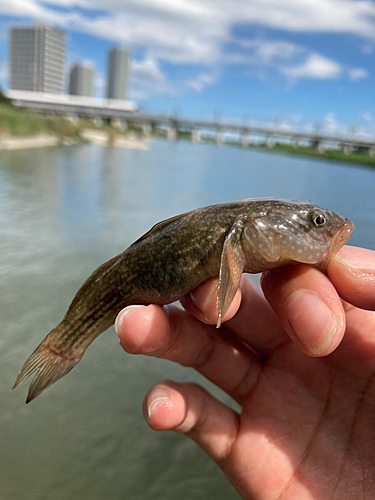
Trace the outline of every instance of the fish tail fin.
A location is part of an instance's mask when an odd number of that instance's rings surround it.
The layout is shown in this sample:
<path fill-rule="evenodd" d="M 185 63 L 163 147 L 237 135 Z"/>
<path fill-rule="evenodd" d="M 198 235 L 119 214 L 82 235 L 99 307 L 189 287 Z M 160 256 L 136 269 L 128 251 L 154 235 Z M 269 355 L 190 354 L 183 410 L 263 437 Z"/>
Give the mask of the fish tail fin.
<path fill-rule="evenodd" d="M 43 391 L 72 370 L 76 364 L 80 361 L 81 357 L 70 359 L 59 354 L 50 349 L 51 340 L 50 333 L 27 359 L 18 375 L 12 390 L 28 379 L 34 372 L 38 372 L 30 385 L 26 403 L 28 403 L 37 397 Z"/>

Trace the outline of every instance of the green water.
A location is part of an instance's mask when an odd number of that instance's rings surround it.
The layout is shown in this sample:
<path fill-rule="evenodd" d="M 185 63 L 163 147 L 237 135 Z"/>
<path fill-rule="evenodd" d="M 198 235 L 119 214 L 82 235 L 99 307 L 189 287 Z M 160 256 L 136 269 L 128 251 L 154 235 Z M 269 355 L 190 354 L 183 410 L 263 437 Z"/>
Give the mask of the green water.
<path fill-rule="evenodd" d="M 350 217 L 357 227 L 351 243 L 375 249 L 375 174 L 373 170 L 346 165 L 210 145 L 157 142 L 146 152 L 87 146 L 1 153 L 0 158 L 0 320 L 0 500 L 34 500 L 201 499 L 229 500 L 238 498 L 221 472 L 197 446 L 182 436 L 171 433 L 157 433 L 149 430 L 143 419 L 141 409 L 143 397 L 151 385 L 164 378 L 202 383 L 217 396 L 227 401 L 226 397 L 193 371 L 162 360 L 127 355 L 120 349 L 113 328 L 98 338 L 72 373 L 50 389 L 30 405 L 24 405 L 28 384 L 13 392 L 9 391 L 24 360 L 48 332 L 61 319 L 80 284 L 98 265 L 121 251 L 159 220 L 206 204 L 254 196 L 272 196 L 297 199 L 310 199 Z"/>

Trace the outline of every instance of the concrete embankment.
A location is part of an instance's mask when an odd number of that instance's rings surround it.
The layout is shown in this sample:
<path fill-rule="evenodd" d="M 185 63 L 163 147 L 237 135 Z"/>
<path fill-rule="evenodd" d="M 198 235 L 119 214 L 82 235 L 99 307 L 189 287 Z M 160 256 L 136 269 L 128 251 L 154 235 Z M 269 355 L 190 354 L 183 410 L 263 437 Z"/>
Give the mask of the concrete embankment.
<path fill-rule="evenodd" d="M 29 149 L 49 147 L 57 146 L 62 144 L 68 146 L 77 144 L 77 140 L 66 137 L 62 139 L 54 135 L 43 133 L 31 136 L 14 136 L 6 134 L 0 134 L 0 151 L 8 150 Z M 125 135 L 119 134 L 111 135 L 104 131 L 92 129 L 83 129 L 80 133 L 81 139 L 90 143 L 105 146 L 109 146 L 129 149 L 142 150 L 149 150 L 149 142 L 139 138 L 132 134 Z"/>
<path fill-rule="evenodd" d="M 104 131 L 92 129 L 83 129 L 80 134 L 81 138 L 85 140 L 94 144 L 106 146 L 109 145 L 113 147 L 117 147 L 129 149 L 144 150 L 149 150 L 149 144 L 147 140 L 141 139 L 136 136 L 132 134 L 125 135 L 119 134 L 111 135 Z"/>
<path fill-rule="evenodd" d="M 23 136 L 0 135 L 0 150 L 9 150 L 26 149 L 47 147 L 56 146 L 59 144 L 59 140 L 57 136 L 42 133 L 34 136 Z"/>

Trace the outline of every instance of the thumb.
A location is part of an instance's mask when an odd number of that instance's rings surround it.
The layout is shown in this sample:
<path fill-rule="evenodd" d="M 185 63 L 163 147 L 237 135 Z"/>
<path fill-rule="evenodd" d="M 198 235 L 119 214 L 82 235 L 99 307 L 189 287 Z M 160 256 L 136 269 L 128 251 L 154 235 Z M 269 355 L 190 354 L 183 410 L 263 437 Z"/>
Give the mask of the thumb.
<path fill-rule="evenodd" d="M 338 293 L 342 299 L 359 308 L 369 310 L 375 310 L 375 252 L 370 250 L 357 247 L 345 246 L 332 259 L 327 269 L 327 273 L 329 278 L 334 285 Z"/>

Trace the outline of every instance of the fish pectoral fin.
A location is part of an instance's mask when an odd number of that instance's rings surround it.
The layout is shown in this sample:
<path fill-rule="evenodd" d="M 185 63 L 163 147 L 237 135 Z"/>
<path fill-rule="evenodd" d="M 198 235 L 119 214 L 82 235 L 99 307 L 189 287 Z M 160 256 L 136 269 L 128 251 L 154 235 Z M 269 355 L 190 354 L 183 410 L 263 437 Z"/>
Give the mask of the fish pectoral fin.
<path fill-rule="evenodd" d="M 217 299 L 218 313 L 217 328 L 219 328 L 223 318 L 233 300 L 239 286 L 245 263 L 245 256 L 241 244 L 241 238 L 244 226 L 242 221 L 236 221 L 225 238 L 221 256 Z"/>

